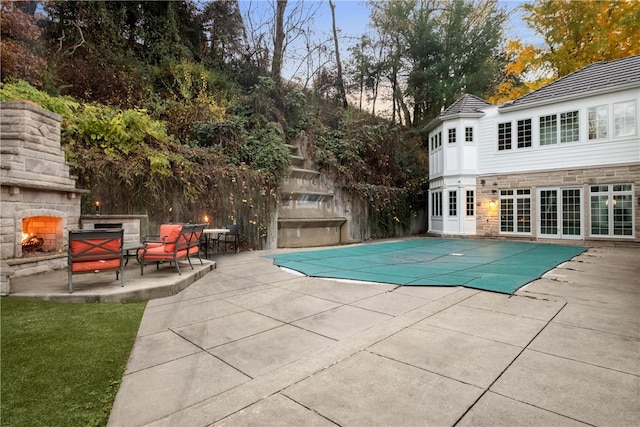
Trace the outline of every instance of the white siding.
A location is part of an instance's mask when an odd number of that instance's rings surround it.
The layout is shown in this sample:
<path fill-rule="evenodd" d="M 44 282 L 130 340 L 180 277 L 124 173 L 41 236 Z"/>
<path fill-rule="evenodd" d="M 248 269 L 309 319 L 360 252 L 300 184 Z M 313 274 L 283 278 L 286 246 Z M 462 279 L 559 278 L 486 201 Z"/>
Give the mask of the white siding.
<path fill-rule="evenodd" d="M 480 123 L 478 132 L 479 146 L 478 160 L 480 165 L 479 174 L 514 173 L 555 169 L 564 169 L 640 162 L 640 91 L 635 90 L 602 95 L 581 100 L 559 103 L 522 110 L 499 113 L 497 106 L 486 110 L 486 115 Z M 579 111 L 580 137 L 579 142 L 562 143 L 540 146 L 539 123 L 539 116 L 563 113 L 572 111 Z M 623 138 L 613 138 L 614 125 L 612 103 L 635 100 L 636 104 L 636 135 Z M 609 138 L 601 140 L 588 141 L 588 108 L 600 105 L 609 105 Z M 532 128 L 533 140 L 532 147 L 524 148 L 517 148 L 517 120 L 532 119 Z M 512 122 L 512 150 L 498 150 L 497 130 L 498 123 Z"/>

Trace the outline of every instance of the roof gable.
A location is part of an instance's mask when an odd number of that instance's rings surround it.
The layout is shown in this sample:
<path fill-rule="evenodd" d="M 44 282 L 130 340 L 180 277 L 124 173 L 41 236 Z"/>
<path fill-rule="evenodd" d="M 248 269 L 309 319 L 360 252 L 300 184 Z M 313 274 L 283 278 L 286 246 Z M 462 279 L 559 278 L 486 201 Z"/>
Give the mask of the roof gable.
<path fill-rule="evenodd" d="M 501 109 L 537 103 L 578 96 L 584 96 L 585 94 L 636 83 L 640 86 L 640 54 L 620 59 L 603 62 L 596 62 L 556 80 L 551 83 L 512 101 L 506 103 L 498 108 Z"/>

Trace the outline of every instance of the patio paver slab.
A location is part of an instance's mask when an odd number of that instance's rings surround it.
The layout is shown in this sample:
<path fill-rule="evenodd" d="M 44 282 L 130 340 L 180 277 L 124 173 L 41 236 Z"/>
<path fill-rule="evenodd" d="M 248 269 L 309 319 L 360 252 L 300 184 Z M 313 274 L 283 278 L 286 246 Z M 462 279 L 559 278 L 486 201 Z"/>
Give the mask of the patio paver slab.
<path fill-rule="evenodd" d="M 237 341 L 211 349 L 210 352 L 232 366 L 254 378 L 314 353 L 332 344 L 334 340 L 289 325 L 286 325 Z"/>
<path fill-rule="evenodd" d="M 334 365 L 323 371 L 284 390 L 283 394 L 340 425 L 394 426 L 427 425 L 452 425 L 480 395 L 482 389 L 434 374 L 415 367 L 365 352 L 359 353 Z"/>
<path fill-rule="evenodd" d="M 525 350 L 490 389 L 495 392 L 532 405 L 593 425 L 622 426 L 633 426 L 640 425 L 640 382 L 636 376 L 556 356 Z"/>
<path fill-rule="evenodd" d="M 368 348 L 371 352 L 421 368 L 434 373 L 466 383 L 486 388 L 501 374 L 505 367 L 515 359 L 521 350 L 519 347 L 432 327 L 423 326 L 424 329 L 408 328 Z"/>
<path fill-rule="evenodd" d="M 449 308 L 426 319 L 416 325 L 417 328 L 427 325 L 464 333 L 479 337 L 523 347 L 527 345 L 546 324 L 544 321 L 465 306 L 459 305 Z"/>

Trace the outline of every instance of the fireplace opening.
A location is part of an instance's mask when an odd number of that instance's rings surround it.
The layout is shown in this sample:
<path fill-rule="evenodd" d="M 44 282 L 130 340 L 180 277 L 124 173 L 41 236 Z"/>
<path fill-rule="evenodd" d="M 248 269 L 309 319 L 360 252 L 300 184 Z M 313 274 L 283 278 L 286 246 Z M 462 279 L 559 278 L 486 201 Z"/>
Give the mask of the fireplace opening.
<path fill-rule="evenodd" d="M 22 219 L 22 256 L 36 256 L 41 254 L 62 252 L 63 246 L 63 221 L 61 217 L 45 216 L 35 216 Z"/>

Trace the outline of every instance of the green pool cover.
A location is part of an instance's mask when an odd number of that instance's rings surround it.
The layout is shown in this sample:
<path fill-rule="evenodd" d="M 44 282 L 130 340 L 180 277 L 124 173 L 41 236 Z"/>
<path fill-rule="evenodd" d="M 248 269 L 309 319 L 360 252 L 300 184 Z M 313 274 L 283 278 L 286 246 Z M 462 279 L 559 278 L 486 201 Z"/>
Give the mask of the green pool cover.
<path fill-rule="evenodd" d="M 547 271 L 585 251 L 585 247 L 521 242 L 453 239 L 426 238 L 382 243 L 272 255 L 276 265 L 303 273 L 308 276 L 374 282 L 410 286 L 460 286 L 511 294 L 524 285 L 540 277 Z"/>

